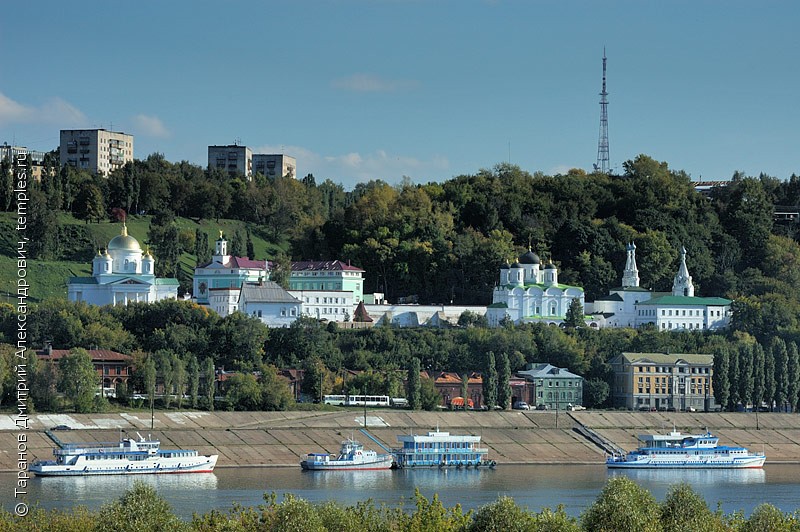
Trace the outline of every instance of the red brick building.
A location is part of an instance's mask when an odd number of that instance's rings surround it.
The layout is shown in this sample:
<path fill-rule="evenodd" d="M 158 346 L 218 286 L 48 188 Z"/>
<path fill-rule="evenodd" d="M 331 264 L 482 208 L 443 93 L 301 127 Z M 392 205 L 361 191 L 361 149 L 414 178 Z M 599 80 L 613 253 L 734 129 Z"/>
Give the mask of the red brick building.
<path fill-rule="evenodd" d="M 105 389 L 113 389 L 116 391 L 117 386 L 122 383 L 127 383 L 132 374 L 133 370 L 132 366 L 133 360 L 131 356 L 113 351 L 102 349 L 91 349 L 87 351 L 91 358 L 95 369 L 102 380 L 102 387 Z M 53 349 L 50 345 L 44 349 L 37 352 L 37 356 L 40 361 L 57 364 L 60 359 L 70 354 L 71 350 L 59 349 Z"/>

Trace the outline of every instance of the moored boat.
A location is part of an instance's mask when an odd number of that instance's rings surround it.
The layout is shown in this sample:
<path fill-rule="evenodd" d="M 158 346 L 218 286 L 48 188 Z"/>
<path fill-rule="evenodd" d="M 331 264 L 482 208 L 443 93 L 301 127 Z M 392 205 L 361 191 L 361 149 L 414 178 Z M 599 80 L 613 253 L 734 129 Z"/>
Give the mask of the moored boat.
<path fill-rule="evenodd" d="M 717 437 L 708 432 L 700 435 L 686 435 L 674 430 L 666 435 L 655 434 L 638 436 L 642 446 L 624 455 L 613 455 L 606 460 L 607 468 L 651 469 L 675 468 L 673 469 L 727 469 L 762 468 L 766 458 L 764 453 L 752 452 L 743 447 L 719 446 Z"/>
<path fill-rule="evenodd" d="M 338 456 L 325 453 L 310 453 L 299 463 L 304 470 L 334 470 L 338 471 L 353 470 L 383 470 L 392 468 L 393 458 L 391 454 L 379 454 L 372 450 L 365 449 L 361 443 L 351 439 L 343 440 Z"/>
<path fill-rule="evenodd" d="M 168 473 L 212 473 L 219 455 L 201 455 L 195 450 L 160 450 L 160 440 L 146 439 L 137 433 L 138 439 L 128 438 L 121 438 L 118 443 L 83 443 L 61 444 L 60 448 L 53 449 L 55 460 L 41 460 L 34 462 L 29 469 L 38 476 L 125 475 L 129 474 Z"/>
<path fill-rule="evenodd" d="M 431 467 L 479 467 L 483 466 L 494 467 L 495 461 L 487 460 L 488 448 L 478 446 L 482 437 L 471 435 L 452 435 L 448 432 L 443 432 L 438 430 L 421 435 L 400 435 L 396 438 L 402 443 L 402 447 L 394 450 L 396 468 Z"/>

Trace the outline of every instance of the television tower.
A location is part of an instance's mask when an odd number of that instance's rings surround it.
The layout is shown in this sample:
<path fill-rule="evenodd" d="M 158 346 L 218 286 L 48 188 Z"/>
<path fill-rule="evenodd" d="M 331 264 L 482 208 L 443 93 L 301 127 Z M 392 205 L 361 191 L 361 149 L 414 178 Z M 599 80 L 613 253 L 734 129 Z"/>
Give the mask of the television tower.
<path fill-rule="evenodd" d="M 602 84 L 602 88 L 600 104 L 601 108 L 600 129 L 597 157 L 597 162 L 594 166 L 594 170 L 604 173 L 608 173 L 609 167 L 609 149 L 607 105 L 608 107 L 606 84 L 606 64 L 607 60 L 604 46 Z"/>

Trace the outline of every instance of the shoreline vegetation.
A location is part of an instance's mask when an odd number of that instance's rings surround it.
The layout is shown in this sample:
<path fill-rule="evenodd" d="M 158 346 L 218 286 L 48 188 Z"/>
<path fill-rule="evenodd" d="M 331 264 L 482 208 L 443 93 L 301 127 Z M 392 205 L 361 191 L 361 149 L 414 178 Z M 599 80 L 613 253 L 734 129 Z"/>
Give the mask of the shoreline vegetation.
<path fill-rule="evenodd" d="M 628 478 L 618 477 L 609 480 L 594 502 L 578 517 L 569 516 L 561 504 L 556 509 L 544 508 L 537 512 L 518 506 L 512 498 L 504 496 L 476 510 L 463 511 L 460 505 L 445 507 L 434 494 L 430 501 L 416 490 L 414 507 L 392 508 L 376 506 L 370 498 L 349 507 L 331 501 L 315 504 L 289 494 L 280 497 L 274 492 L 264 494 L 264 503 L 254 507 L 235 505 L 227 510 L 214 510 L 193 516 L 191 520 L 183 521 L 174 514 L 170 506 L 153 487 L 138 481 L 124 495 L 95 511 L 80 507 L 65 511 L 34 508 L 26 517 L 21 518 L 4 509 L 0 514 L 0 530 L 15 532 L 35 530 L 44 532 L 127 531 L 157 530 L 166 532 L 265 531 L 332 532 L 392 531 L 471 532 L 495 531 L 556 532 L 605 531 L 609 532 L 728 531 L 800 531 L 800 511 L 783 512 L 771 504 L 761 504 L 747 517 L 741 511 L 725 514 L 719 508 L 712 510 L 704 499 L 686 483 L 673 485 L 662 502 L 657 501 L 651 493 Z"/>

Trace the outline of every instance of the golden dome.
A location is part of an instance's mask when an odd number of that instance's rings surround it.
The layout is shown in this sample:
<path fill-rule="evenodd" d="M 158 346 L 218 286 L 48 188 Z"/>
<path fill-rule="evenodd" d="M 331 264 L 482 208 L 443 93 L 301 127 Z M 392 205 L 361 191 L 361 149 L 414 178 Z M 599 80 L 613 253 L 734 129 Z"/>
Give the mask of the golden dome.
<path fill-rule="evenodd" d="M 133 237 L 128 235 L 126 225 L 123 223 L 121 234 L 111 239 L 108 246 L 107 250 L 112 251 L 110 250 L 142 251 L 138 241 Z"/>

